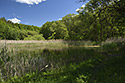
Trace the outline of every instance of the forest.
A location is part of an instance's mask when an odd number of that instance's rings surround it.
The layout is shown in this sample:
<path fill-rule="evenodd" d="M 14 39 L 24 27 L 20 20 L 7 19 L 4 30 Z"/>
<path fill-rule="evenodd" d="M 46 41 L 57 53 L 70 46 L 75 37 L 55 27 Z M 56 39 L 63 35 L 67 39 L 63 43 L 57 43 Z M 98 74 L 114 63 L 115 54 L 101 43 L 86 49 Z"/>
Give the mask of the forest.
<path fill-rule="evenodd" d="M 47 22 L 41 27 L 34 26 L 22 24 L 18 24 L 18 23 L 15 24 L 10 21 L 8 21 L 3 17 L 4 18 L 0 18 L 0 39 L 15 40 L 48 40 L 55 39 L 74 40 L 84 40 L 99 41 L 103 41 L 109 38 L 116 37 L 124 37 L 125 35 L 125 9 L 124 4 L 125 6 L 124 0 L 94 0 L 90 0 L 85 6 L 85 8 L 81 7 L 77 12 L 80 14 L 69 14 L 63 17 L 62 20 Z"/>
<path fill-rule="evenodd" d="M 0 18 L 0 83 L 124 83 L 125 81 L 125 50 L 124 52 L 125 46 L 125 0 L 76 0 L 80 3 L 84 3 L 88 1 L 85 5 L 85 7 L 80 7 L 77 11 L 78 14 L 69 14 L 56 21 L 48 21 L 40 27 L 32 25 L 21 24 L 19 23 L 14 23 L 4 17 Z"/>

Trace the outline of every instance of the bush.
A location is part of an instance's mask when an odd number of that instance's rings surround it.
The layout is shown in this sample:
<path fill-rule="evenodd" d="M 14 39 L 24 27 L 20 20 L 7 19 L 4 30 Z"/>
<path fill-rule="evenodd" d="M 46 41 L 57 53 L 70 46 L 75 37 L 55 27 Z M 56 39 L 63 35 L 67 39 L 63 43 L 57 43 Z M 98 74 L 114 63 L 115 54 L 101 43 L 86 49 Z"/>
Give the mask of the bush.
<path fill-rule="evenodd" d="M 23 39 L 26 40 L 45 40 L 45 39 L 42 34 L 39 35 L 29 36 Z"/>

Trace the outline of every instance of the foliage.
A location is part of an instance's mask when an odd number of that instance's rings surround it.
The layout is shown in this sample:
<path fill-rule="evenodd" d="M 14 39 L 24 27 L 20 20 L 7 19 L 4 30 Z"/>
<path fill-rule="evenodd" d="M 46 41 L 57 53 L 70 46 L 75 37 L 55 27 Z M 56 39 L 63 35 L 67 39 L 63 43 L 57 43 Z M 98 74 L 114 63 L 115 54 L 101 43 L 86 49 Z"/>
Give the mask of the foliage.
<path fill-rule="evenodd" d="M 27 25 L 21 24 L 15 24 L 10 21 L 6 21 L 6 19 L 4 18 L 0 18 L 0 39 L 15 40 L 24 40 L 24 38 L 29 36 L 29 35 L 33 36 L 34 35 L 38 35 L 39 33 L 39 29 L 41 28 L 34 26 Z"/>
<path fill-rule="evenodd" d="M 125 20 L 124 16 L 125 4 L 123 0 L 89 0 L 88 4 L 87 2 L 84 8 L 82 7 L 78 10 L 79 15 L 71 14 L 69 14 L 63 17 L 62 20 L 56 21 L 48 22 L 43 25 L 41 29 L 41 32 L 46 39 L 58 39 L 58 37 L 56 35 L 57 33 L 55 29 L 60 29 L 62 27 L 58 26 L 58 24 L 63 25 L 65 25 L 65 31 L 67 31 L 68 35 L 67 34 L 66 39 L 71 40 L 85 40 L 100 41 L 104 41 L 109 38 L 116 37 L 124 37 L 125 35 Z M 60 37 L 59 35 L 60 39 L 65 39 L 64 37 Z M 83 2 L 86 0 L 79 0 L 80 2 L 84 1 Z M 58 35 L 61 34 L 60 32 Z M 63 26 L 62 28 L 64 28 Z M 66 36 L 66 33 L 65 34 Z"/>
<path fill-rule="evenodd" d="M 54 22 L 48 22 L 44 24 L 41 28 L 40 33 L 44 35 L 43 36 L 46 38 L 44 39 L 66 39 L 68 37 L 68 33 L 67 29 L 65 25 L 59 21 L 54 21 L 56 22 L 52 21 Z"/>
<path fill-rule="evenodd" d="M 24 38 L 24 40 L 45 40 L 45 39 L 42 34 L 38 35 L 30 36 Z"/>
<path fill-rule="evenodd" d="M 5 41 L 5 45 L 2 49 L 0 46 L 0 83 L 124 83 L 125 73 L 125 44 L 124 38 L 125 36 L 125 4 L 124 0 L 89 0 L 85 7 L 81 7 L 78 15 L 74 14 L 69 14 L 63 17 L 62 20 L 57 21 L 47 22 L 40 28 L 36 26 L 33 26 L 21 24 L 15 24 L 10 21 L 8 21 L 4 18 L 0 18 L 0 39 L 15 40 L 43 40 L 47 39 L 48 40 L 52 40 L 51 42 L 47 41 L 42 41 L 36 45 L 31 43 L 32 44 L 24 43 L 20 44 L 16 43 L 14 47 L 11 43 L 7 48 Z M 100 43 L 100 47 L 85 48 L 84 46 Z M 111 42 L 107 38 L 116 38 L 118 41 Z M 62 41 L 56 40 L 56 43 L 54 39 L 59 39 L 70 40 L 68 41 Z M 85 41 L 69 41 L 71 40 L 85 40 Z M 119 41 L 118 38 L 123 38 L 123 41 Z M 84 2 L 88 0 L 78 0 L 81 2 Z M 95 42 L 93 44 L 90 40 Z M 85 43 L 86 40 L 89 42 Z M 101 41 L 106 41 L 102 43 Z"/>
<path fill-rule="evenodd" d="M 109 38 L 116 37 L 124 37 L 125 35 L 125 13 L 125 5 L 124 0 L 89 0 L 89 2 L 85 4 L 85 7 L 83 7 L 79 8 L 78 15 L 74 14 L 69 14 L 63 17 L 62 20 L 57 21 L 47 22 L 40 28 L 39 27 L 21 24 L 15 24 L 9 21 L 5 21 L 7 20 L 5 18 L 1 18 L 0 21 L 0 39 L 17 40 L 23 40 L 30 36 L 38 35 L 39 34 L 43 34 L 43 37 L 48 40 L 52 39 L 56 39 L 75 40 L 89 40 L 99 42 L 104 41 Z M 79 0 L 81 3 L 82 1 L 84 2 L 88 0 Z"/>

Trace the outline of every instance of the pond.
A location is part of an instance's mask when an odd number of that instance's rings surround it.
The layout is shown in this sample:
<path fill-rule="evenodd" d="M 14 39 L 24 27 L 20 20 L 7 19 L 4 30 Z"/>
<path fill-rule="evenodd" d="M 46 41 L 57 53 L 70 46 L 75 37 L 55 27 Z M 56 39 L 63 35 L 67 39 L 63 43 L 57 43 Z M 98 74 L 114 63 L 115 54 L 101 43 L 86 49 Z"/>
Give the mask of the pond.
<path fill-rule="evenodd" d="M 67 44 L 63 44 L 61 45 L 60 43 L 56 44 L 52 43 L 47 44 L 39 43 L 17 43 L 9 43 L 1 49 L 0 56 L 0 67 L 1 79 L 5 79 L 5 80 L 11 77 L 16 76 L 20 77 L 23 76 L 28 73 L 39 72 L 41 72 L 45 70 L 55 69 L 59 69 L 64 66 L 68 66 L 70 64 L 76 64 L 88 59 L 96 54 L 96 51 L 94 51 L 98 48 L 89 48 L 91 47 L 86 48 L 81 45 L 76 45 L 76 44 L 71 45 L 71 43 Z"/>

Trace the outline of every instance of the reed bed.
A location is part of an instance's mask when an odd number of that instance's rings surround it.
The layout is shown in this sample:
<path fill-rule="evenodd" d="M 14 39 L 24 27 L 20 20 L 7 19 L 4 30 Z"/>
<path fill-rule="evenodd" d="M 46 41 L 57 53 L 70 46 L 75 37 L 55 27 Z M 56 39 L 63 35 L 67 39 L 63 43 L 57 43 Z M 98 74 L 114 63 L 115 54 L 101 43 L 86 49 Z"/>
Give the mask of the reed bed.
<path fill-rule="evenodd" d="M 101 81 L 105 78 L 105 77 L 109 77 L 115 73 L 109 70 L 110 65 L 112 69 L 116 70 L 113 71 L 118 71 L 120 72 L 117 76 L 121 76 L 121 80 L 123 78 L 124 74 L 121 75 L 121 73 L 119 69 L 119 67 L 121 67 L 120 69 L 125 66 L 121 66 L 119 65 L 124 65 L 124 55 L 125 53 L 124 51 L 125 45 L 124 41 L 119 43 L 111 44 L 114 42 L 106 44 L 105 45 L 101 47 L 96 45 L 95 47 L 91 41 L 72 41 L 56 40 L 52 40 L 46 41 L 48 40 L 42 41 L 26 41 L 18 40 L 20 41 L 6 40 L 0 40 L 0 82 L 6 83 L 25 83 L 29 82 L 34 83 L 43 83 L 47 80 L 47 83 L 51 83 L 53 80 L 54 82 L 55 83 L 60 83 L 60 80 L 63 80 L 63 83 L 65 82 L 65 79 L 67 79 L 66 83 L 67 82 L 72 83 L 76 83 L 81 80 L 84 81 L 91 81 L 90 83 L 94 80 L 96 79 L 98 83 L 100 83 L 100 80 L 97 79 L 101 77 L 100 72 L 104 77 Z M 113 64 L 117 58 L 118 57 L 119 57 L 119 61 L 123 61 L 122 63 L 119 62 L 118 67 L 116 64 L 115 68 L 114 67 L 112 63 L 114 60 Z M 45 79 L 41 77 L 41 75 L 46 77 Z M 89 73 L 93 75 L 92 76 L 88 75 Z M 113 55 L 114 59 L 113 57 L 108 55 Z M 110 79 L 114 80 L 114 77 Z M 114 55 L 119 55 L 115 57 Z M 109 71 L 110 72 L 108 74 L 107 71 Z M 32 76 L 36 76 L 34 77 L 32 79 Z M 98 73 L 97 69 L 98 70 L 100 71 Z M 53 77 L 53 76 L 57 76 L 58 77 Z M 53 78 L 51 80 L 50 76 L 51 77 Z M 96 73 L 94 72 L 92 71 L 96 71 Z M 58 81 L 56 82 L 54 81 L 56 80 Z M 107 78 L 106 83 L 108 80 Z M 110 64 L 111 61 L 111 65 Z"/>
<path fill-rule="evenodd" d="M 55 60 L 56 59 L 58 54 L 55 54 L 55 52 L 62 52 L 58 55 L 64 56 L 67 55 L 67 51 L 64 52 L 63 50 L 65 49 L 65 50 L 69 48 L 69 47 L 78 46 L 82 46 L 91 43 L 90 41 L 86 42 L 86 44 L 85 43 L 85 41 L 73 41 L 55 40 L 51 40 L 33 41 L 13 40 L 0 40 L 0 57 L 1 61 L 0 62 L 1 66 L 0 67 L 1 79 L 5 79 L 4 80 L 11 78 L 9 77 L 17 76 L 21 77 L 27 73 L 33 73 L 31 72 L 41 71 L 48 63 L 49 65 L 50 63 L 51 67 L 55 67 L 53 65 L 56 65 L 57 69 L 59 65 L 66 64 L 71 60 L 68 61 L 68 59 L 63 61 L 63 58 L 59 59 L 59 60 Z M 57 62 L 60 60 L 62 63 L 57 65 Z M 51 56 L 53 57 L 48 58 L 46 57 Z M 51 51 L 52 50 L 54 51 Z"/>

